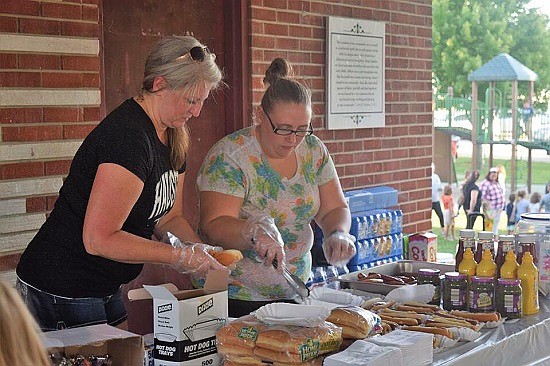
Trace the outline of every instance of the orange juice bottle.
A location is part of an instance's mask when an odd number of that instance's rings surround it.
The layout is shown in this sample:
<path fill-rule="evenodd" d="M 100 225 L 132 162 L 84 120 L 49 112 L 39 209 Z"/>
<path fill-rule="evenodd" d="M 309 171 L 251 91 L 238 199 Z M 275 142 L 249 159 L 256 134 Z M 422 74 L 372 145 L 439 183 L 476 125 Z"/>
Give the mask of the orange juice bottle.
<path fill-rule="evenodd" d="M 538 288 L 538 270 L 533 262 L 533 257 L 530 252 L 526 252 L 523 254 L 522 263 L 517 270 L 518 277 L 521 281 L 523 304 L 523 315 L 531 315 L 539 313 Z"/>
<path fill-rule="evenodd" d="M 464 274 L 468 275 L 468 281 L 470 281 L 472 276 L 476 276 L 476 270 L 477 264 L 474 259 L 474 254 L 471 248 L 466 248 L 464 251 L 462 261 L 459 263 L 458 268 L 458 272 Z"/>
<path fill-rule="evenodd" d="M 516 260 L 516 256 L 514 252 L 512 251 L 508 251 L 505 257 L 505 261 L 500 270 L 500 278 L 509 279 L 513 279 L 517 278 L 517 270 L 519 266 Z"/>
<path fill-rule="evenodd" d="M 496 270 L 497 266 L 493 259 L 492 253 L 489 249 L 485 249 L 483 252 L 481 261 L 478 264 L 476 268 L 476 276 L 483 277 L 496 277 Z"/>

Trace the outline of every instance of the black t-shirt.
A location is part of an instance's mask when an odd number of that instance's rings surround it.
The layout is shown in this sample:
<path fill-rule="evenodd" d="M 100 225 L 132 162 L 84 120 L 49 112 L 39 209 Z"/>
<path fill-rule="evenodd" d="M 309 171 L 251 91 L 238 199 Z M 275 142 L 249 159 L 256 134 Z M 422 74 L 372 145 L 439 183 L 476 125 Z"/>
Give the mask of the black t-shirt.
<path fill-rule="evenodd" d="M 477 191 L 478 195 L 475 207 L 474 208 L 473 212 L 480 212 L 481 202 L 481 197 L 479 187 L 474 183 L 476 182 L 468 182 L 464 187 L 463 191 L 464 201 L 463 206 L 465 210 L 469 210 L 470 208 L 471 196 L 471 192 L 473 191 Z"/>
<path fill-rule="evenodd" d="M 155 225 L 173 206 L 177 187 L 178 171 L 172 169 L 170 162 L 170 149 L 159 141 L 153 122 L 134 99 L 128 99 L 104 119 L 85 139 L 75 155 L 68 175 L 64 182 L 52 212 L 23 254 L 17 268 L 17 274 L 25 283 L 55 295 L 70 297 L 103 297 L 113 294 L 121 284 L 129 282 L 139 275 L 143 264 L 127 264 L 88 254 L 85 250 L 82 237 L 84 218 L 94 179 L 99 165 L 103 163 L 118 164 L 134 174 L 144 182 L 143 190 L 121 229 L 144 238 L 151 238 Z M 184 164 L 179 173 L 186 171 Z"/>

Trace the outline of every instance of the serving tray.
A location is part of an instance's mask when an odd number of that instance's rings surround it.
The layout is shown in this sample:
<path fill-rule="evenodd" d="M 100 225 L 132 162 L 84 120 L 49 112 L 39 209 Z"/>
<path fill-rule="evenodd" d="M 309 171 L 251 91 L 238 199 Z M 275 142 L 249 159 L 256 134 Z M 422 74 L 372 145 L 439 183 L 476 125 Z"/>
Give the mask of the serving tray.
<path fill-rule="evenodd" d="M 384 264 L 359 271 L 339 276 L 338 279 L 340 282 L 342 288 L 348 288 L 355 289 L 372 293 L 381 294 L 385 295 L 394 289 L 403 286 L 403 285 L 393 285 L 360 281 L 358 279 L 358 274 L 362 273 L 366 275 L 371 272 L 394 276 L 399 275 L 409 275 L 417 276 L 419 269 L 429 268 L 430 269 L 439 269 L 442 275 L 446 272 L 450 272 L 454 271 L 454 265 L 450 264 L 436 263 L 420 261 L 406 260 L 402 260 L 396 262 Z M 406 286 L 416 286 L 414 285 L 404 285 Z"/>

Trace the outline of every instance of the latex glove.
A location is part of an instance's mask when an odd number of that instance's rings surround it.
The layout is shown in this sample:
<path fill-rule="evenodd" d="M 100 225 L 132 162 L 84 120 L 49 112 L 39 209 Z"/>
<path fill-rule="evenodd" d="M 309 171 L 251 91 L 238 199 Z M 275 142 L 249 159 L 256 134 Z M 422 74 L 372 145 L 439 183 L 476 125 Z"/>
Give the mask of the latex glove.
<path fill-rule="evenodd" d="M 168 242 L 172 245 L 172 254 L 177 260 L 170 266 L 181 273 L 191 273 L 206 274 L 208 270 L 222 270 L 230 273 L 230 269 L 221 264 L 208 253 L 211 251 L 221 251 L 224 249 L 201 243 L 185 242 L 181 241 L 171 233 L 167 233 Z"/>
<path fill-rule="evenodd" d="M 349 260 L 356 254 L 355 237 L 347 233 L 340 231 L 335 231 L 323 240 L 322 246 L 325 257 L 329 264 L 339 267 L 346 265 Z"/>
<path fill-rule="evenodd" d="M 253 216 L 246 221 L 241 233 L 242 236 L 245 242 L 249 243 L 266 266 L 272 266 L 275 259 L 279 264 L 283 264 L 276 267 L 277 271 L 282 274 L 284 270 L 285 262 L 284 244 L 280 233 L 276 226 L 273 218 L 269 216 Z"/>

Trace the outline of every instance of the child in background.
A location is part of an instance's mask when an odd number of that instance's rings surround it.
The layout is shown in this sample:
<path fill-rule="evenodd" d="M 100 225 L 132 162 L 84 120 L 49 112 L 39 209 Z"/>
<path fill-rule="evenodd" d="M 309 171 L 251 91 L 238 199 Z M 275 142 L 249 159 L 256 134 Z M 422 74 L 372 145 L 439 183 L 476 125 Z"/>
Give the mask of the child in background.
<path fill-rule="evenodd" d="M 531 194 L 530 203 L 528 209 L 529 214 L 530 213 L 536 213 L 540 212 L 541 198 L 541 194 L 538 192 L 534 192 Z"/>
<path fill-rule="evenodd" d="M 515 217 L 515 205 L 516 195 L 512 192 L 509 196 L 509 201 L 505 209 L 507 217 L 507 225 L 508 235 L 514 234 L 513 233 L 516 222 Z"/>
<path fill-rule="evenodd" d="M 444 236 L 446 240 L 455 240 L 454 235 L 454 201 L 452 189 L 451 185 L 447 185 L 444 189 L 441 201 L 442 201 L 444 209 L 443 211 L 444 221 Z"/>
<path fill-rule="evenodd" d="M 526 213 L 528 212 L 530 201 L 526 198 L 527 194 L 525 190 L 519 190 L 517 193 L 517 201 L 515 207 L 515 219 L 518 223 L 521 218 L 521 214 Z"/>

